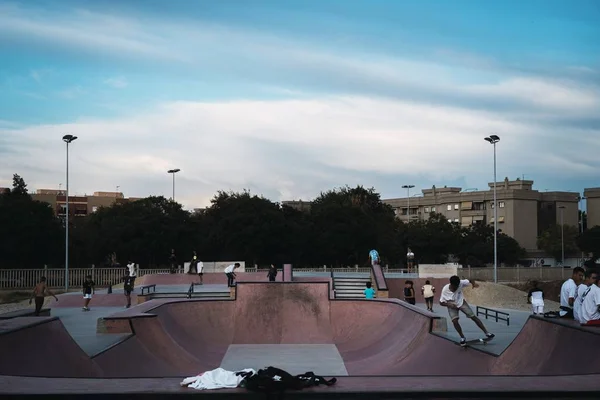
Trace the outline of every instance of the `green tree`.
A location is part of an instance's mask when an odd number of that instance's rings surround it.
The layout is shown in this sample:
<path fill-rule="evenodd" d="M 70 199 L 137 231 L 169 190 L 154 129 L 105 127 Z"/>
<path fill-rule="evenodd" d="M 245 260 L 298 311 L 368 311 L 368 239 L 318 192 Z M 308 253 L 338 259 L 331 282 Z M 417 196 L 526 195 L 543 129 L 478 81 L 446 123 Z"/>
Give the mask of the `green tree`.
<path fill-rule="evenodd" d="M 561 229 L 561 225 L 557 224 L 549 228 L 541 233 L 537 240 L 537 244 L 538 248 L 544 251 L 557 260 L 562 261 L 562 244 L 564 241 L 564 250 L 565 258 L 578 252 L 577 239 L 579 232 L 577 226 L 564 225 L 564 237 Z"/>
<path fill-rule="evenodd" d="M 592 259 L 596 260 L 600 258 L 600 226 L 596 226 L 592 228 L 585 231 L 578 237 L 576 241 L 579 248 L 582 252 L 592 255 Z"/>
<path fill-rule="evenodd" d="M 59 266 L 62 261 L 62 250 L 64 245 L 63 236 L 63 229 L 59 219 L 55 217 L 53 210 L 48 204 L 33 200 L 27 193 L 25 181 L 16 173 L 13 178 L 13 189 L 0 195 L 0 253 L 0 265 L 5 268 L 41 268 L 45 265 Z"/>
<path fill-rule="evenodd" d="M 381 201 L 379 194 L 372 189 L 366 189 L 361 186 L 353 188 L 348 186 L 322 193 L 312 202 L 310 213 L 312 222 L 314 250 L 320 262 L 330 265 L 349 265 L 367 263 L 368 253 L 371 249 L 377 249 L 382 256 L 384 262 L 395 261 L 391 258 L 397 252 L 396 248 L 400 245 L 396 232 L 397 222 L 392 208 Z"/>
<path fill-rule="evenodd" d="M 437 213 L 431 213 L 428 219 L 424 220 L 413 220 L 407 225 L 404 237 L 404 244 L 414 252 L 416 260 L 423 265 L 428 263 L 439 264 L 447 262 L 449 255 L 454 254 L 460 246 L 460 229 L 458 224 L 449 222 L 444 215 Z"/>
<path fill-rule="evenodd" d="M 460 251 L 456 254 L 463 265 L 469 265 L 473 267 L 484 266 L 494 262 L 494 258 L 493 235 L 494 229 L 491 225 L 476 224 L 460 228 L 460 243 L 459 247 Z M 518 242 L 513 238 L 505 234 L 500 232 L 497 236 L 498 262 L 510 265 L 514 265 L 520 260 L 526 257 L 526 250 L 520 246 Z"/>
<path fill-rule="evenodd" d="M 226 260 L 243 260 L 250 264 L 259 263 L 267 264 L 274 263 L 281 263 L 289 260 L 287 244 L 294 233 L 287 230 L 284 215 L 279 205 L 263 197 L 252 195 L 247 191 L 240 193 L 233 193 L 219 192 L 211 201 L 211 206 L 205 211 L 204 215 L 206 226 L 206 253 L 215 259 Z"/>
<path fill-rule="evenodd" d="M 79 237 L 87 244 L 86 249 L 94 263 L 98 265 L 105 264 L 108 256 L 114 252 L 122 265 L 130 259 L 145 267 L 159 265 L 167 263 L 171 248 L 175 248 L 178 257 L 190 257 L 194 240 L 189 234 L 191 215 L 183 209 L 180 204 L 161 197 L 149 197 L 147 198 L 122 204 L 116 204 L 109 207 L 102 207 L 85 219 L 85 226 L 78 231 Z"/>

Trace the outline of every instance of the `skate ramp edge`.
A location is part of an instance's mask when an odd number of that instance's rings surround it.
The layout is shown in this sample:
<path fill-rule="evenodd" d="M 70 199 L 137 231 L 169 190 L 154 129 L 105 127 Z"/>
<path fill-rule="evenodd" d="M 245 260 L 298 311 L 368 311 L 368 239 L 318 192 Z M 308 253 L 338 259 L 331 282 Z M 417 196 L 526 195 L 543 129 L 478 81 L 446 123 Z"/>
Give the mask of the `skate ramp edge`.
<path fill-rule="evenodd" d="M 63 377 L 84 378 L 103 377 L 102 371 L 81 348 L 70 335 L 58 317 L 20 317 L 0 322 L 0 375 L 39 377 Z"/>

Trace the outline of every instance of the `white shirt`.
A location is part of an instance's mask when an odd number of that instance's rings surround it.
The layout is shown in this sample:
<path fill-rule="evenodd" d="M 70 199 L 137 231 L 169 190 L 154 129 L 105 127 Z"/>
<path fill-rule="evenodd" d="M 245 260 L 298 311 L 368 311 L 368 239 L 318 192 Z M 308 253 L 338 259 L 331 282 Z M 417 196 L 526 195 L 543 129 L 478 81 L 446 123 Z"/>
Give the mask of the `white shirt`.
<path fill-rule="evenodd" d="M 229 265 L 229 266 L 225 268 L 224 272 L 227 273 L 232 273 L 234 270 L 235 266 L 236 265 L 233 264 Z"/>
<path fill-rule="evenodd" d="M 407 254 L 407 258 L 414 258 L 414 253 L 412 252 L 408 252 Z"/>
<path fill-rule="evenodd" d="M 227 371 L 222 368 L 218 368 L 213 370 L 205 372 L 197 376 L 185 378 L 180 384 L 182 386 L 186 386 L 190 388 L 201 390 L 208 390 L 233 388 L 237 388 L 245 376 L 237 375 L 237 372 L 244 372 L 251 373 L 251 375 L 255 375 L 256 371 L 252 369 L 245 369 L 241 371 Z"/>
<path fill-rule="evenodd" d="M 127 264 L 127 266 L 129 270 L 129 275 L 130 277 L 134 277 L 136 276 L 135 267 L 135 263 L 129 263 L 131 264 Z"/>
<path fill-rule="evenodd" d="M 464 295 L 462 289 L 470 285 L 470 280 L 461 280 L 459 286 L 455 292 L 450 291 L 450 284 L 445 285 L 442 290 L 440 298 L 440 302 L 448 302 L 450 301 L 455 303 L 457 307 L 462 307 L 464 300 Z"/>
<path fill-rule="evenodd" d="M 434 296 L 433 290 L 434 288 L 431 284 L 427 284 L 422 287 L 423 293 L 424 298 L 429 298 Z"/>
<path fill-rule="evenodd" d="M 561 288 L 560 297 L 560 306 L 564 307 L 573 308 L 569 304 L 569 298 L 577 299 L 577 286 L 572 278 L 570 278 L 564 282 Z"/>
<path fill-rule="evenodd" d="M 600 320 L 600 313 L 598 309 L 600 305 L 600 289 L 597 285 L 593 284 L 588 287 L 589 291 L 586 290 L 581 308 L 581 323 L 586 323 L 593 320 Z"/>
<path fill-rule="evenodd" d="M 197 265 L 196 266 L 197 272 L 199 273 L 203 272 L 203 263 L 202 261 L 198 261 Z"/>
<path fill-rule="evenodd" d="M 582 303 L 584 299 L 583 297 L 588 288 L 588 286 L 584 284 L 580 284 L 577 289 L 577 297 L 574 303 L 573 312 L 574 310 L 574 319 L 579 322 L 582 323 L 581 317 L 581 313 Z"/>
<path fill-rule="evenodd" d="M 539 304 L 543 305 L 544 304 L 543 299 L 543 292 L 541 291 L 535 291 L 531 293 L 532 304 Z"/>

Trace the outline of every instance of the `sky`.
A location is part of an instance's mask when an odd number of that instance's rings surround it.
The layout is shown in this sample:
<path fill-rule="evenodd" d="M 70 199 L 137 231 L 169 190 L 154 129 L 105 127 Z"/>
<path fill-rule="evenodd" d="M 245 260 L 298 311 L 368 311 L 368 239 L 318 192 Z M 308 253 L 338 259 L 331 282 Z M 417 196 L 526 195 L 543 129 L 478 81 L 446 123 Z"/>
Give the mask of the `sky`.
<path fill-rule="evenodd" d="M 372 187 L 386 199 L 407 195 L 401 185 L 414 185 L 413 194 L 435 185 L 484 190 L 493 179 L 493 147 L 483 139 L 493 133 L 502 139 L 497 145 L 497 180 L 522 178 L 535 180 L 534 189 L 582 192 L 585 187 L 600 187 L 600 2 L 593 0 L 510 0 L 496 1 L 458 0 L 287 0 L 226 0 L 212 1 L 164 0 L 0 1 L 0 186 L 10 186 L 14 172 L 22 176 L 31 190 L 65 188 L 66 148 L 61 136 L 71 133 L 79 138 L 69 146 L 70 193 L 82 195 L 100 191 L 122 191 L 126 197 L 172 196 L 172 168 L 182 169 L 176 176 L 176 200 L 189 209 L 207 206 L 217 191 L 249 191 L 275 201 L 312 199 L 321 192 L 346 185 Z"/>

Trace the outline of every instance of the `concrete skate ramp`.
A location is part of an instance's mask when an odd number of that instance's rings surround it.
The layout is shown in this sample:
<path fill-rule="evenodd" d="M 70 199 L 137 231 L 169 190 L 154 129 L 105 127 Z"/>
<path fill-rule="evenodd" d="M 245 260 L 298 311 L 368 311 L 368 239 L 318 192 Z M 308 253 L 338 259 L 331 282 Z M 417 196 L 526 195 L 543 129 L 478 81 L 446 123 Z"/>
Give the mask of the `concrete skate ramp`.
<path fill-rule="evenodd" d="M 509 348 L 499 358 L 472 348 L 465 350 L 449 340 L 430 334 L 432 315 L 395 300 L 329 300 L 327 283 L 239 283 L 236 300 L 170 302 L 150 311 L 156 318 L 132 318 L 135 336 L 94 359 L 108 376 L 181 376 L 219 367 L 230 344 L 335 344 L 350 376 L 365 375 L 537 375 L 600 373 L 600 358 L 596 349 L 600 336 L 594 329 L 582 329 L 552 320 L 531 318 Z M 140 371 L 138 361 L 156 367 Z M 576 363 L 570 363 L 574 354 L 578 354 Z M 122 361 L 125 356 L 132 362 Z"/>
<path fill-rule="evenodd" d="M 55 317 L 21 317 L 0 322 L 0 375 L 38 376 L 53 377 L 102 377 L 102 371 L 77 344 L 68 333 L 60 320 Z"/>

